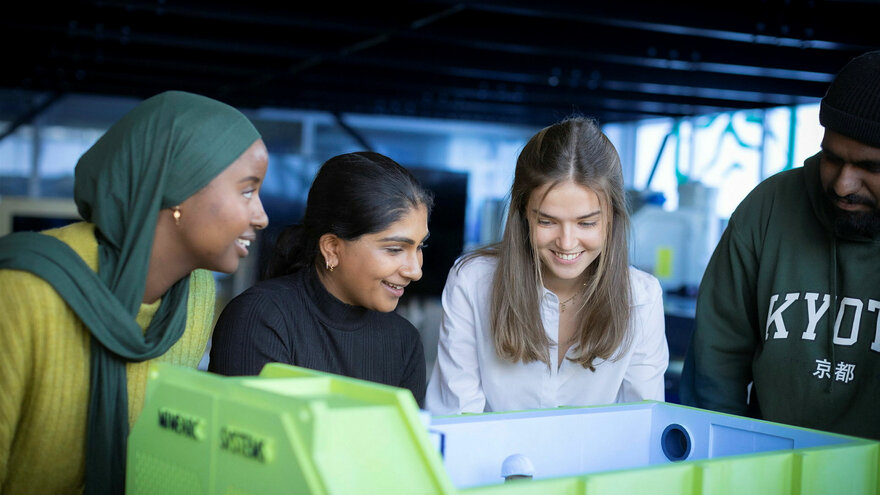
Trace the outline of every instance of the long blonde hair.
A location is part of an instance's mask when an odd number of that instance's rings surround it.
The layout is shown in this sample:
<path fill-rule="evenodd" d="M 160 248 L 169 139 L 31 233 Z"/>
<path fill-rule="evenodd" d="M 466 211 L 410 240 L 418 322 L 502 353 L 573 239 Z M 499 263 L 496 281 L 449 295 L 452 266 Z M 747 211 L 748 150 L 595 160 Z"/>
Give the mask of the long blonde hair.
<path fill-rule="evenodd" d="M 605 229 L 605 244 L 597 259 L 584 271 L 585 297 L 581 298 L 579 328 L 574 334 L 579 355 L 572 360 L 593 371 L 595 359 L 609 360 L 620 356 L 629 345 L 631 338 L 628 331 L 631 295 L 628 268 L 628 240 L 629 219 L 626 208 L 621 164 L 616 150 L 593 119 L 572 117 L 541 130 L 528 141 L 517 160 L 505 229 L 500 243 L 470 253 L 461 263 L 480 256 L 498 257 L 491 293 L 491 329 L 496 351 L 501 358 L 515 362 L 541 361 L 550 366 L 549 351 L 553 343 L 545 333 L 540 315 L 540 299 L 543 289 L 541 263 L 530 230 L 528 204 L 531 194 L 545 184 L 554 185 L 570 181 L 593 190 L 599 197 Z"/>

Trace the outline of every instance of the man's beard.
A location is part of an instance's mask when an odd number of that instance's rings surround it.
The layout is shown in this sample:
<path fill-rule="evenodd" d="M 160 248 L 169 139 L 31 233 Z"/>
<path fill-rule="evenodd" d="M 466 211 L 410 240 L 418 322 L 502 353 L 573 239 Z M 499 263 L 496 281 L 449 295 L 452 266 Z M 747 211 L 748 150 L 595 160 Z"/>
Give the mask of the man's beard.
<path fill-rule="evenodd" d="M 851 194 L 844 197 L 837 196 L 832 190 L 827 190 L 826 194 L 832 202 L 834 214 L 834 229 L 836 234 L 845 237 L 866 237 L 871 238 L 880 233 L 880 209 L 877 208 L 877 203 L 867 198 Z M 872 208 L 870 211 L 860 212 L 849 211 L 840 209 L 835 203 L 839 200 L 853 204 L 860 204 L 868 206 Z"/>

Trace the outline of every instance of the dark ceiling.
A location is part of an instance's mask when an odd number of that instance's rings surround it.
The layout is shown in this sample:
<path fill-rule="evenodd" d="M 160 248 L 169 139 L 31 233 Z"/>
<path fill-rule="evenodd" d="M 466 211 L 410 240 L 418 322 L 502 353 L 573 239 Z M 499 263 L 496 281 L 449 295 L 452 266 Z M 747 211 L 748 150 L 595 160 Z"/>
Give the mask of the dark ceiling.
<path fill-rule="evenodd" d="M 3 7 L 0 29 L 4 50 L 0 92 L 0 118 L 24 123 L 69 92 L 146 97 L 166 89 L 188 90 L 215 97 L 242 108 L 273 107 L 491 121 L 543 126 L 574 112 L 596 116 L 603 123 L 655 116 L 683 116 L 732 109 L 786 105 L 814 101 L 823 94 L 831 77 L 854 55 L 880 47 L 880 1 L 765 0 L 668 2 L 617 0 L 598 2 L 521 1 L 277 2 L 145 1 L 107 0 L 103 1 L 25 2 Z"/>

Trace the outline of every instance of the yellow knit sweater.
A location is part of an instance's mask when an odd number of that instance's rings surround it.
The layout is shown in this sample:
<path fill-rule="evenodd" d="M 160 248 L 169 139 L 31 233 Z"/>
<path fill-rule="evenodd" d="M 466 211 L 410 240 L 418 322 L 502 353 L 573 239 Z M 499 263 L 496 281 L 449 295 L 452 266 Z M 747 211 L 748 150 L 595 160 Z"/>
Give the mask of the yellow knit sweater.
<path fill-rule="evenodd" d="M 84 458 L 90 375 L 89 356 L 90 335 L 71 309 L 45 281 L 27 272 L 14 270 L 0 270 L 0 493 L 7 495 L 26 493 L 42 494 L 82 492 L 84 480 Z M 191 276 L 186 330 L 180 340 L 157 360 L 195 368 L 201 360 L 210 335 L 213 318 L 215 291 L 211 272 L 197 269 Z M 43 232 L 61 239 L 75 250 L 92 269 L 97 270 L 98 254 L 93 225 L 83 222 Z M 142 408 L 149 362 L 127 364 L 127 376 L 130 426 L 134 424 Z M 136 319 L 142 329 L 146 329 L 161 301 L 142 305 Z"/>

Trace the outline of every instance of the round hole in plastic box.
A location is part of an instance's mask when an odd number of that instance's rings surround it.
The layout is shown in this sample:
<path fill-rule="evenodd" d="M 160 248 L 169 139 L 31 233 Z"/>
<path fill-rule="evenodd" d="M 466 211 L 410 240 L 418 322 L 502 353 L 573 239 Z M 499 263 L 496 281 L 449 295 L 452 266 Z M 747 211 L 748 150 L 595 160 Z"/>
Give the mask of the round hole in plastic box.
<path fill-rule="evenodd" d="M 662 450 L 666 457 L 671 461 L 682 461 L 688 458 L 691 451 L 691 439 L 689 434 L 683 426 L 674 423 L 667 426 L 661 435 L 660 440 Z"/>

